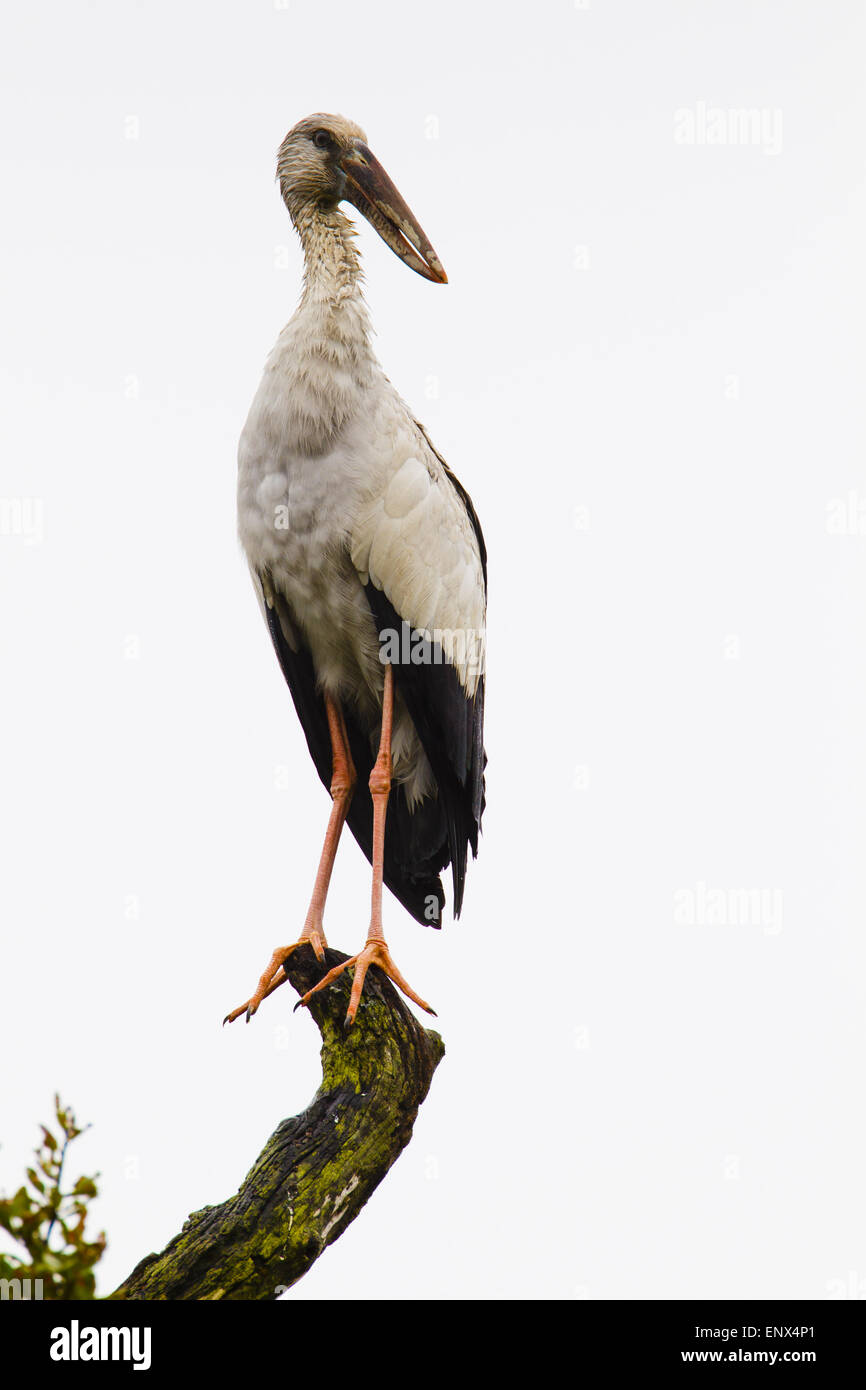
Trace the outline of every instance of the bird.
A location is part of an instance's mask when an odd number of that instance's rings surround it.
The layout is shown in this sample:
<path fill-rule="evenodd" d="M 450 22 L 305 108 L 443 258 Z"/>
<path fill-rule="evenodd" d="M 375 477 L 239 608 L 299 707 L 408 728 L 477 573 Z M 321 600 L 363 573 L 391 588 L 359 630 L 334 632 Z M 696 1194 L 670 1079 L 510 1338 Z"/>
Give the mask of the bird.
<path fill-rule="evenodd" d="M 251 1019 L 264 999 L 286 981 L 285 964 L 304 945 L 325 962 L 324 910 L 341 831 L 347 825 L 372 866 L 371 914 L 362 950 L 329 971 L 296 1004 L 299 1008 L 351 966 L 353 975 L 346 1025 L 356 1018 L 367 972 L 376 965 L 422 1010 L 435 1012 L 399 972 L 385 940 L 382 919 L 383 884 L 420 924 L 440 928 L 445 896 L 440 874 L 451 865 L 453 917 L 461 912 L 469 849 L 475 858 L 485 801 L 484 705 L 486 652 L 487 552 L 473 501 L 385 374 L 373 351 L 357 234 L 342 204 L 352 204 L 407 266 L 433 284 L 447 284 L 447 276 L 433 247 L 354 121 L 319 112 L 298 122 L 281 141 L 277 164 L 278 186 L 305 255 L 303 287 L 298 307 L 275 343 L 241 435 L 238 452 L 238 533 L 265 621 L 319 778 L 331 794 L 331 809 L 307 915 L 297 940 L 274 950 L 252 996 L 223 1020 Z"/>

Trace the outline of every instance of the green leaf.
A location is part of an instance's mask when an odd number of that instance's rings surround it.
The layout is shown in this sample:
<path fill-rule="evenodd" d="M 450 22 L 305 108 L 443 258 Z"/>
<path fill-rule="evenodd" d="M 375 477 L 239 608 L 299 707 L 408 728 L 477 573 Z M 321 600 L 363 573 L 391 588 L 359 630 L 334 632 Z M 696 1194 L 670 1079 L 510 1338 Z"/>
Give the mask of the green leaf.
<path fill-rule="evenodd" d="M 45 1186 L 42 1182 L 33 1168 L 27 1168 L 27 1176 L 32 1186 L 41 1194 L 45 1194 Z"/>

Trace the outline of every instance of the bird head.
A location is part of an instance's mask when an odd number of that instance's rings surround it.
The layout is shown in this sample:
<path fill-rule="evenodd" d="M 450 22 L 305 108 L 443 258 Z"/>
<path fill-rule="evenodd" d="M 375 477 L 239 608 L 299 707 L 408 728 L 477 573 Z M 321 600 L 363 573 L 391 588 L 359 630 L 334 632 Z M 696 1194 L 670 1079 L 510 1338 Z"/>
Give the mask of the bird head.
<path fill-rule="evenodd" d="M 384 169 L 367 146 L 364 131 L 342 116 L 319 113 L 305 118 L 286 135 L 279 150 L 277 172 L 282 196 L 294 219 L 304 207 L 332 208 L 344 200 L 351 202 L 365 217 L 394 252 L 417 273 L 434 282 L 446 283 L 447 276 L 430 242 Z"/>

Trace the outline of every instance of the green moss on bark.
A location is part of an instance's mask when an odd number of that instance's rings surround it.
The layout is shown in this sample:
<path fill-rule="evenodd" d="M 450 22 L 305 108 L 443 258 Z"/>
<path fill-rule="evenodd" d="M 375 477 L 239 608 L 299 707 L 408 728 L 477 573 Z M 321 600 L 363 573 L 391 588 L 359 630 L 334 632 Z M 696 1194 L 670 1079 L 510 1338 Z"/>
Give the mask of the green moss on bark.
<path fill-rule="evenodd" d="M 357 1215 L 411 1137 L 414 1121 L 445 1048 L 440 1037 L 420 1024 L 378 968 L 371 967 L 353 1028 L 343 1028 L 351 982 L 349 971 L 311 1001 L 310 1010 L 322 1034 L 322 1083 L 307 1111 L 278 1125 L 235 1196 L 222 1203 L 191 1214 L 181 1231 L 161 1253 L 146 1257 L 111 1297 L 117 1299 L 272 1299 L 296 1282 Z M 330 949 L 322 967 L 308 948 L 291 956 L 287 971 L 292 986 L 302 994 L 346 956 Z"/>

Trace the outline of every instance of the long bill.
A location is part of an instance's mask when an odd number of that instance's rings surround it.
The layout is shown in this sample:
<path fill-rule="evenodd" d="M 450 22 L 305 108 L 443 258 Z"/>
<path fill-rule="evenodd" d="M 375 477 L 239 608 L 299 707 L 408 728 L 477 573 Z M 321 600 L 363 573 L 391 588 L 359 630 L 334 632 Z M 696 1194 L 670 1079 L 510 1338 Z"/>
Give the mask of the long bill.
<path fill-rule="evenodd" d="M 447 283 L 447 276 L 436 253 L 416 219 L 381 164 L 362 141 L 355 140 L 350 151 L 343 156 L 340 165 L 346 179 L 344 198 L 353 203 L 395 253 L 417 273 L 436 283 Z"/>

